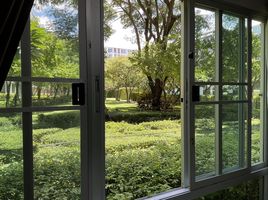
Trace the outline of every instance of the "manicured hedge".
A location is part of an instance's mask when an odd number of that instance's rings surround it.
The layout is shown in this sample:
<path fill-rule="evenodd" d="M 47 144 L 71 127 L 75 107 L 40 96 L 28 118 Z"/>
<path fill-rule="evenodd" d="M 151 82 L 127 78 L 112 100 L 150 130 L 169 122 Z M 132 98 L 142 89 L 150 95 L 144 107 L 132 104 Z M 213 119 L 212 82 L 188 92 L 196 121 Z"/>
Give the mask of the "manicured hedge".
<path fill-rule="evenodd" d="M 63 111 L 65 112 L 61 112 L 43 113 L 38 115 L 38 119 L 36 125 L 33 127 L 40 128 L 53 128 L 53 127 L 57 128 L 61 128 L 65 129 L 73 127 L 76 127 L 80 125 L 80 112 L 78 111 Z"/>

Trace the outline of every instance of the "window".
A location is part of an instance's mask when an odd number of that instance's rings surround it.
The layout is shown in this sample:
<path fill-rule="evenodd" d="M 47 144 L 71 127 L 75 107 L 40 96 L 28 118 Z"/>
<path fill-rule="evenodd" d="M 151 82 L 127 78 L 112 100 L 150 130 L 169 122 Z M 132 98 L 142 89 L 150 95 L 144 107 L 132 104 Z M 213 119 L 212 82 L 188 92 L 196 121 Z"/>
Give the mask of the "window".
<path fill-rule="evenodd" d="M 0 199 L 104 199 L 155 199 L 234 199 L 241 198 L 260 199 L 265 195 L 268 182 L 267 173 L 267 128 L 266 124 L 267 114 L 267 64 L 264 57 L 265 47 L 265 18 L 251 13 L 239 7 L 222 6 L 214 2 L 203 0 L 175 1 L 174 15 L 178 16 L 175 27 L 168 38 L 158 38 L 159 43 L 154 44 L 154 37 L 142 38 L 141 43 L 149 44 L 144 50 L 142 45 L 140 51 L 116 48 L 108 48 L 108 54 L 104 64 L 101 15 L 102 1 L 86 0 L 70 1 L 54 1 L 48 4 L 36 3 L 26 28 L 6 82 L 0 94 Z M 73 105 L 73 100 L 85 99 L 85 104 Z M 132 59 L 116 56 L 133 52 L 138 53 L 129 55 Z M 140 29 L 145 18 L 138 17 Z M 86 86 L 73 89 L 76 84 Z M 157 31 L 154 26 L 148 34 Z M 137 9 L 134 17 L 142 10 Z M 166 1 L 154 1 L 164 4 Z M 212 194 L 209 191 L 221 191 Z M 142 30 L 137 33 L 146 34 Z M 160 24 L 165 20 L 159 20 Z"/>

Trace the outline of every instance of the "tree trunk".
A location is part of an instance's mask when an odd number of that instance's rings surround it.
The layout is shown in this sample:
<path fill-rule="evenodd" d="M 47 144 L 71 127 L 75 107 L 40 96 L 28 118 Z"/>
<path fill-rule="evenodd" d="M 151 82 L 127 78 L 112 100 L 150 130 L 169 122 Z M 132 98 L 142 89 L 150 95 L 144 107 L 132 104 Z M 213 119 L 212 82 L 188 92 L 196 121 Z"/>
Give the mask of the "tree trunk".
<path fill-rule="evenodd" d="M 18 103 L 19 97 L 19 82 L 16 82 L 15 87 L 15 95 L 13 99 L 14 105 L 16 107 Z"/>
<path fill-rule="evenodd" d="M 41 98 L 41 93 L 42 87 L 41 86 L 37 86 L 37 92 L 38 100 L 42 99 Z"/>
<path fill-rule="evenodd" d="M 53 99 L 56 99 L 59 89 L 59 88 L 58 84 L 57 86 L 55 86 L 54 90 L 54 94 Z"/>
<path fill-rule="evenodd" d="M 116 89 L 116 100 L 119 101 L 120 101 L 120 89 L 118 89 L 120 88 Z"/>
<path fill-rule="evenodd" d="M 130 102 L 129 94 L 128 87 L 125 87 L 126 95 L 126 96 L 127 103 L 131 103 Z"/>
<path fill-rule="evenodd" d="M 6 95 L 6 107 L 9 107 L 10 101 L 10 96 L 11 82 L 6 82 L 7 87 L 5 88 L 7 88 Z"/>
<path fill-rule="evenodd" d="M 164 82 L 162 81 L 158 78 L 157 78 L 153 81 L 151 77 L 148 77 L 150 87 L 151 91 L 151 97 L 152 103 L 151 101 L 152 106 L 152 110 L 158 110 L 158 112 L 161 108 L 161 94 L 162 96 Z"/>

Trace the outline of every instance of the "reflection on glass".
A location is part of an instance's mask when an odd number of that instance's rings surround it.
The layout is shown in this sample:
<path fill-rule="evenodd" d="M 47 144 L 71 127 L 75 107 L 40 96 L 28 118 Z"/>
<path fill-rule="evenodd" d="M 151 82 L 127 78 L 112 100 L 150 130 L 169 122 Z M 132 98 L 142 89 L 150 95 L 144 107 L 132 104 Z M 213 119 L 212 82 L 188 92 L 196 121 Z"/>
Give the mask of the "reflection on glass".
<path fill-rule="evenodd" d="M 211 176 L 215 175 L 215 150 L 216 152 L 215 139 L 216 124 L 215 115 L 215 106 L 200 105 L 196 105 L 195 108 L 195 165 L 196 169 L 195 173 L 197 177 L 197 179 L 208 178 L 206 177 Z"/>
<path fill-rule="evenodd" d="M 204 81 L 202 82 L 211 81 L 215 81 L 216 58 L 216 54 L 215 27 L 215 12 L 197 8 L 195 8 L 195 81 Z"/>
<path fill-rule="evenodd" d="M 263 122 L 262 116 L 263 106 L 263 74 L 262 76 L 263 71 L 262 60 L 261 62 L 262 56 L 262 39 L 263 35 L 262 28 L 262 24 L 257 21 L 252 21 L 252 77 L 253 75 L 252 84 L 252 93 L 253 91 L 252 98 L 252 163 L 254 164 L 263 161 L 263 154 L 262 156 L 263 148 L 263 130 L 262 126 Z"/>
<path fill-rule="evenodd" d="M 72 96 L 71 92 L 72 88 L 70 83 L 57 83 L 37 82 L 33 82 L 32 85 L 32 102 L 33 106 L 62 106 L 71 105 L 72 101 Z"/>
<path fill-rule="evenodd" d="M 245 26 L 244 29 L 241 27 L 246 25 L 239 22 L 242 20 L 237 17 L 231 16 L 232 15 L 223 14 L 222 19 L 222 54 L 223 58 L 222 62 L 223 66 L 223 77 L 222 77 L 224 82 L 245 82 L 244 71 L 246 71 L 245 65 L 246 61 L 243 61 L 242 57 L 241 55 L 245 53 L 244 52 L 242 48 L 242 41 L 241 30 L 245 30 Z M 247 42 L 243 40 L 244 44 L 243 43 L 244 46 Z"/>
<path fill-rule="evenodd" d="M 219 86 L 207 85 L 203 85 L 205 86 L 200 86 L 199 93 L 200 91 L 199 95 L 200 93 L 200 101 L 215 101 L 215 88 Z"/>
<path fill-rule="evenodd" d="M 244 168 L 246 161 L 246 142 L 247 135 L 246 137 L 247 131 L 247 104 L 244 105 L 240 103 L 235 104 L 227 104 L 222 106 L 222 130 L 223 156 L 222 154 L 223 160 L 223 168 L 225 172 L 231 171 L 238 168 Z"/>
<path fill-rule="evenodd" d="M 75 78 L 79 78 L 79 65 L 78 30 L 78 18 L 77 1 L 65 0 L 67 1 L 56 1 L 48 4 L 48 3 L 41 4 L 37 2 L 33 8 L 31 14 L 31 48 L 32 52 L 31 56 L 32 60 L 32 75 L 35 77 L 54 77 Z"/>
<path fill-rule="evenodd" d="M 23 199 L 23 151 L 22 146 L 23 148 L 22 131 L 22 123 L 21 114 L 15 113 L 9 113 L 7 114 L 1 113 L 0 118 L 0 139 L 1 137 L 0 146 L 0 199 Z"/>
<path fill-rule="evenodd" d="M 20 107 L 21 107 L 22 100 L 21 97 L 21 82 L 15 81 L 6 81 L 4 84 L 0 93 L 0 108 Z"/>
<path fill-rule="evenodd" d="M 237 100 L 246 100 L 247 98 L 247 88 L 246 86 L 230 85 L 226 85 L 222 86 L 222 99 L 225 100 L 231 100 L 229 101 L 234 100 L 232 101 Z"/>
<path fill-rule="evenodd" d="M 246 200 L 246 199 L 253 200 L 259 200 L 263 198 L 261 194 L 263 193 L 261 190 L 265 189 L 261 187 L 263 181 L 262 177 L 261 179 L 259 179 L 247 181 L 235 186 L 226 188 L 226 189 L 216 192 L 207 195 L 194 200 L 233 200 L 237 199 Z"/>
<path fill-rule="evenodd" d="M 42 113 L 33 113 L 33 135 L 34 153 L 33 151 L 34 159 L 34 198 L 37 199 L 80 199 L 80 164 L 81 166 L 80 157 L 80 111 L 54 111 L 56 112 Z"/>

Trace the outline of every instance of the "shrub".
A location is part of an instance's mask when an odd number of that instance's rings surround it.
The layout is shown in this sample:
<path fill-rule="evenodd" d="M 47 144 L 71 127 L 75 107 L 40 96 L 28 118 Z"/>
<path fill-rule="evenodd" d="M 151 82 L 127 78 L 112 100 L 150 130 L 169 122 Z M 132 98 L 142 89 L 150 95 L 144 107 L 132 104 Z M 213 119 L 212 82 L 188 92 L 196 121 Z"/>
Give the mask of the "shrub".
<path fill-rule="evenodd" d="M 53 97 L 41 96 L 41 99 L 39 99 L 35 96 L 34 95 L 32 102 L 33 106 L 46 106 L 57 105 L 69 103 L 71 102 L 71 97 L 69 96 L 60 96 L 55 98 Z"/>
<path fill-rule="evenodd" d="M 164 120 L 176 120 L 180 119 L 180 112 L 178 111 L 166 112 L 148 111 L 138 111 L 136 112 L 112 112 L 108 113 L 109 117 L 106 118 L 108 122 L 109 121 L 120 122 L 124 121 L 130 123 L 138 123 L 151 121 Z"/>
<path fill-rule="evenodd" d="M 13 163 L 2 165 L 0 167 L 0 198 L 1 200 L 18 199 L 23 199 L 23 162 L 11 162 Z"/>
<path fill-rule="evenodd" d="M 80 112 L 78 111 L 66 111 L 62 112 L 56 112 L 39 114 L 38 117 L 37 124 L 34 126 L 37 128 L 59 128 L 66 129 L 71 127 L 75 127 L 80 125 Z"/>

